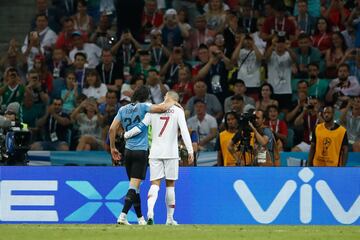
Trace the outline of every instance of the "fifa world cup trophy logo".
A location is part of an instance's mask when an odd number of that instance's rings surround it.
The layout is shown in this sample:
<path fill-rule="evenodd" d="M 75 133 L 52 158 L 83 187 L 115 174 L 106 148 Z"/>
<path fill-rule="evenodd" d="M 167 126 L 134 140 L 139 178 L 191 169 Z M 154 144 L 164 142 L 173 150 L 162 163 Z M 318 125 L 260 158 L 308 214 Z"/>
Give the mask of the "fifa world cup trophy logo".
<path fill-rule="evenodd" d="M 328 148 L 330 147 L 331 143 L 332 142 L 330 138 L 326 137 L 323 141 L 322 155 L 324 156 L 328 156 Z"/>

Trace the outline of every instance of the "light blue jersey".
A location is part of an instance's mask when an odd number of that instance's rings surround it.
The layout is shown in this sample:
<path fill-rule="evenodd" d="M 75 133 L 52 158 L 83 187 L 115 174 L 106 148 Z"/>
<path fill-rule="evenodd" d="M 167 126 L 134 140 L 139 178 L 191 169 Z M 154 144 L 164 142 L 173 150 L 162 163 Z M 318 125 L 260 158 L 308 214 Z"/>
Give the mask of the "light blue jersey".
<path fill-rule="evenodd" d="M 131 129 L 139 123 L 141 122 L 147 112 L 149 112 L 151 104 L 147 103 L 132 103 L 120 108 L 115 118 L 120 121 L 125 131 L 127 131 Z M 131 150 L 148 150 L 148 140 L 147 129 L 136 136 L 127 140 L 126 143 L 125 148 Z"/>

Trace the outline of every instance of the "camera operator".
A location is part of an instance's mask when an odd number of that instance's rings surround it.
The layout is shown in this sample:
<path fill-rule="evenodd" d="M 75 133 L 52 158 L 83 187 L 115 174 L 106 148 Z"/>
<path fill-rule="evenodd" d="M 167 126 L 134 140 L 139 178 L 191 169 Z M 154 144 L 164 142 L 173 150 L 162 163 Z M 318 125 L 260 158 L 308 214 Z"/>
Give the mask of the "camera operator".
<path fill-rule="evenodd" d="M 264 111 L 260 110 L 256 110 L 254 114 L 255 114 L 255 119 L 253 123 L 249 121 L 248 123 L 254 134 L 255 141 L 254 142 L 254 154 L 253 165 L 260 166 L 280 166 L 280 161 L 275 161 L 274 156 L 274 137 L 271 130 L 265 126 L 266 117 Z"/>
<path fill-rule="evenodd" d="M 31 135 L 26 124 L 19 121 L 20 103 L 14 102 L 9 104 L 5 112 L 3 117 L 0 115 L 0 126 L 1 130 L 0 137 L 0 155 L 1 161 L 0 165 L 26 165 L 26 152 L 29 150 L 30 146 Z"/>

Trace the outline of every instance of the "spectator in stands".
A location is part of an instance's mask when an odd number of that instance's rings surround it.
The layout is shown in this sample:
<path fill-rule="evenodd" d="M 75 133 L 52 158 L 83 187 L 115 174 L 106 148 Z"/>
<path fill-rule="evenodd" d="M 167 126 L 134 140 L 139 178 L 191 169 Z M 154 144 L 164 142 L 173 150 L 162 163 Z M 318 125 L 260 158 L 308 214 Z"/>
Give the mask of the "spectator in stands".
<path fill-rule="evenodd" d="M 233 156 L 228 149 L 229 144 L 231 140 L 234 136 L 235 134 L 238 130 L 238 117 L 236 113 L 232 112 L 227 112 L 225 115 L 225 123 L 224 121 L 225 129 L 218 136 L 215 148 L 218 152 L 217 159 L 217 166 L 240 166 L 240 161 L 236 160 Z"/>
<path fill-rule="evenodd" d="M 134 74 L 135 75 L 139 75 L 139 74 L 143 75 L 145 79 L 147 79 L 149 70 L 155 67 L 151 65 L 151 61 L 150 52 L 147 50 L 143 50 L 139 49 L 136 54 L 132 59 L 130 65 L 132 67 L 132 71 Z"/>
<path fill-rule="evenodd" d="M 214 151 L 214 148 L 217 134 L 217 130 L 218 126 L 215 118 L 208 114 L 206 109 L 207 107 L 205 102 L 197 98 L 194 103 L 195 111 L 195 115 L 187 120 L 188 129 L 189 128 L 197 131 L 199 138 L 199 147 L 200 151 Z"/>
<path fill-rule="evenodd" d="M 45 86 L 47 90 L 47 93 L 51 93 L 53 89 L 53 77 L 51 73 L 49 71 L 45 61 L 45 56 L 40 54 L 41 55 L 36 55 L 34 61 L 34 65 L 33 69 L 38 73 L 41 84 Z"/>
<path fill-rule="evenodd" d="M 238 116 L 239 118 L 244 112 L 245 114 L 245 107 L 244 100 L 243 96 L 239 95 L 235 95 L 231 97 L 231 100 L 230 111 L 235 112 Z"/>
<path fill-rule="evenodd" d="M 75 14 L 76 12 L 77 0 L 52 0 L 52 5 L 57 9 L 61 11 L 62 20 L 65 17 L 69 17 Z"/>
<path fill-rule="evenodd" d="M 267 109 L 268 121 L 264 124 L 268 126 L 274 135 L 278 149 L 279 151 L 283 151 L 286 144 L 288 133 L 288 129 L 287 125 L 285 121 L 279 119 L 279 110 L 277 106 L 275 105 L 269 105 Z"/>
<path fill-rule="evenodd" d="M 78 89 L 79 93 L 81 93 L 84 86 L 85 80 L 84 82 L 86 71 L 85 65 L 87 61 L 87 58 L 85 54 L 81 52 L 79 52 L 75 54 L 75 59 L 73 64 L 75 73 L 76 74 L 76 78 L 78 85 Z"/>
<path fill-rule="evenodd" d="M 99 73 L 100 77 L 102 83 L 106 84 L 108 90 L 113 90 L 111 91 L 119 92 L 121 88 L 121 86 L 123 82 L 123 73 L 122 68 L 119 64 L 114 61 L 110 49 L 103 49 L 102 52 L 101 57 L 102 61 L 96 68 L 97 72 Z"/>
<path fill-rule="evenodd" d="M 162 44 L 162 35 L 161 30 L 157 29 L 153 29 L 150 33 L 150 45 L 148 50 L 150 51 L 151 61 L 151 65 L 156 67 L 158 71 L 159 71 L 166 62 L 170 55 L 170 53 L 168 49 Z"/>
<path fill-rule="evenodd" d="M 141 45 L 134 39 L 130 31 L 125 29 L 121 35 L 121 38 L 112 46 L 111 50 L 112 54 L 116 55 L 116 62 L 121 66 L 123 66 L 123 73 L 124 77 L 130 75 L 130 62 L 137 52 L 138 49 L 141 49 Z"/>
<path fill-rule="evenodd" d="M 308 70 L 309 79 L 307 81 L 309 85 L 308 88 L 308 95 L 311 96 L 315 96 L 319 99 L 325 99 L 325 98 L 327 91 L 329 82 L 325 79 L 319 79 L 319 73 L 320 73 L 318 65 L 314 63 L 310 63 L 307 68 Z"/>
<path fill-rule="evenodd" d="M 209 55 L 209 50 L 206 44 L 201 44 L 197 50 L 197 59 L 199 60 L 199 64 L 198 62 L 194 67 L 193 65 L 192 74 L 195 77 L 199 72 L 201 68 L 205 66 L 209 61 L 210 56 Z"/>
<path fill-rule="evenodd" d="M 80 135 L 76 149 L 76 151 L 103 150 L 102 129 L 103 118 L 101 114 L 99 114 L 97 103 L 95 99 L 88 99 L 84 101 L 72 112 L 71 117 L 71 122 L 78 125 Z"/>
<path fill-rule="evenodd" d="M 85 43 L 83 39 L 82 34 L 80 31 L 74 31 L 71 35 L 73 40 L 74 48 L 70 51 L 69 56 L 72 62 L 73 61 L 74 61 L 76 53 L 81 52 L 85 53 L 87 57 L 87 60 L 89 68 L 94 68 L 99 64 L 101 55 L 101 50 L 96 44 L 92 43 Z"/>
<path fill-rule="evenodd" d="M 293 91 L 292 100 L 293 102 L 298 100 L 299 94 L 301 92 L 305 92 L 303 93 L 307 96 L 305 97 L 309 96 L 308 93 L 309 83 L 305 80 L 299 80 L 296 85 L 297 85 L 297 86 L 296 90 Z"/>
<path fill-rule="evenodd" d="M 236 79 L 233 84 L 233 89 L 234 95 L 230 96 L 225 99 L 224 106 L 224 112 L 226 113 L 230 111 L 231 111 L 231 107 L 232 97 L 236 95 L 238 95 L 242 96 L 244 104 L 244 106 L 249 105 L 251 105 L 255 107 L 255 103 L 254 99 L 246 95 L 247 88 L 246 87 L 244 81 L 240 79 Z"/>
<path fill-rule="evenodd" d="M 35 58 L 37 55 L 41 55 L 45 53 L 45 50 L 42 46 L 41 48 L 40 39 L 38 33 L 35 31 L 33 31 L 29 33 L 27 37 L 28 41 L 27 46 L 23 45 L 21 49 L 22 52 L 27 61 L 28 70 L 31 70 L 34 66 Z"/>
<path fill-rule="evenodd" d="M 250 35 L 242 35 L 241 39 L 232 55 L 232 61 L 238 66 L 237 79 L 242 79 L 245 83 L 247 88 L 250 88 L 252 93 L 258 92 L 260 87 L 260 71 L 261 63 L 263 56 L 263 52 L 257 48 L 254 41 Z"/>
<path fill-rule="evenodd" d="M 196 100 L 202 100 L 207 106 L 206 110 L 208 114 L 214 117 L 220 122 L 222 119 L 223 113 L 221 104 L 215 95 L 207 93 L 207 86 L 203 81 L 199 81 L 194 84 L 194 91 L 195 95 L 189 99 L 188 104 L 187 102 L 186 110 L 185 112 L 187 117 L 193 116 L 195 115 L 195 111 L 194 107 Z"/>
<path fill-rule="evenodd" d="M 146 81 L 146 85 L 149 87 L 151 100 L 154 104 L 158 104 L 164 101 L 164 99 L 165 95 L 170 88 L 169 87 L 167 84 L 163 84 L 161 80 L 160 79 L 158 71 L 154 68 L 151 68 L 148 72 L 148 77 Z"/>
<path fill-rule="evenodd" d="M 255 44 L 260 51 L 264 53 L 267 45 L 267 42 L 262 39 L 260 35 L 261 35 L 261 31 L 264 24 L 265 19 L 266 18 L 260 17 L 257 19 L 256 30 L 255 32 L 251 34 L 251 36 L 253 39 L 255 43 Z"/>
<path fill-rule="evenodd" d="M 69 127 L 71 123 L 69 116 L 66 113 L 62 112 L 62 104 L 63 104 L 61 99 L 53 99 L 52 105 L 49 105 L 44 116 L 39 119 L 36 124 L 39 129 L 42 130 L 42 141 L 35 142 L 31 146 L 31 150 L 39 150 L 62 151 L 68 151 L 69 149 L 68 141 Z"/>
<path fill-rule="evenodd" d="M 265 21 L 260 35 L 263 40 L 268 42 L 268 44 L 277 36 L 281 36 L 286 37 L 292 41 L 295 39 L 296 29 L 296 27 L 293 21 L 288 18 L 285 13 L 286 13 L 286 9 L 282 1 L 277 1 L 275 2 L 273 7 L 275 11 L 275 15 L 267 17 Z"/>
<path fill-rule="evenodd" d="M 75 72 L 69 70 L 66 74 L 66 88 L 61 90 L 61 98 L 63 102 L 63 110 L 65 113 L 70 115 L 75 108 L 76 104 L 76 99 L 78 95 L 78 84 L 76 80 L 76 76 Z"/>
<path fill-rule="evenodd" d="M 348 23 L 346 26 L 346 29 L 340 33 L 343 35 L 343 36 L 345 40 L 346 46 L 349 49 L 355 48 L 356 33 L 355 28 L 352 23 Z"/>
<path fill-rule="evenodd" d="M 310 166 L 330 166 L 337 167 L 345 166 L 347 161 L 348 153 L 348 143 L 347 132 L 345 128 L 341 126 L 334 122 L 334 115 L 335 109 L 331 106 L 326 106 L 323 113 L 324 122 L 316 126 L 311 142 L 311 147 L 308 159 L 309 159 L 308 164 Z"/>
<path fill-rule="evenodd" d="M 242 16 L 238 19 L 240 30 L 242 33 L 246 34 L 250 34 L 255 32 L 257 28 L 256 26 L 257 22 L 257 19 L 255 15 L 254 14 L 252 6 L 250 1 L 245 1 L 245 2 L 242 6 Z"/>
<path fill-rule="evenodd" d="M 299 0 L 298 2 L 297 0 L 298 14 L 294 17 L 296 17 L 297 29 L 298 33 L 304 33 L 308 35 L 309 36 L 314 32 L 316 21 L 316 16 L 311 15 L 308 10 L 308 1 L 306 0 Z"/>
<path fill-rule="evenodd" d="M 39 40 L 40 46 L 44 51 L 45 56 L 46 55 L 50 55 L 54 45 L 55 45 L 57 37 L 56 33 L 48 26 L 48 18 L 46 14 L 37 14 L 35 18 L 35 27 L 34 31 L 30 33 L 30 37 L 32 34 L 37 36 Z M 29 35 L 27 35 L 24 40 L 23 49 L 27 49 L 30 42 L 29 39 Z"/>
<path fill-rule="evenodd" d="M 42 84 L 40 80 L 38 72 L 34 69 L 33 69 L 28 72 L 27 77 L 27 84 L 25 89 L 26 93 L 30 96 L 32 96 L 32 101 L 34 106 L 40 109 L 44 108 L 48 105 L 49 101 L 49 96 L 47 92 L 48 90 L 45 84 Z"/>
<path fill-rule="evenodd" d="M 146 42 L 150 42 L 151 37 L 150 34 L 153 28 L 160 28 L 163 23 L 163 19 L 164 17 L 162 11 L 159 10 L 157 5 L 157 1 L 155 0 L 146 0 L 145 3 L 144 11 L 142 17 L 142 31 L 141 33 L 142 37 L 145 41 Z"/>
<path fill-rule="evenodd" d="M 357 96 L 350 98 L 347 105 L 345 109 L 343 109 L 340 119 L 340 123 L 347 129 L 347 135 L 349 143 L 349 151 L 358 152 L 360 152 L 360 97 L 358 96 Z"/>
<path fill-rule="evenodd" d="M 115 91 L 113 91 L 109 90 L 106 94 L 106 101 L 103 103 L 99 104 L 98 110 L 99 108 L 99 112 L 103 117 L 103 122 L 105 126 L 109 127 L 111 124 L 114 118 L 121 106 L 121 105 L 117 100 L 117 95 Z M 128 96 L 123 96 L 120 100 L 120 102 L 126 100 L 128 99 L 124 98 Z"/>
<path fill-rule="evenodd" d="M 28 128 L 32 135 L 32 140 L 31 142 L 38 140 L 39 136 L 38 137 L 39 131 L 40 130 L 36 125 L 36 121 L 41 118 L 44 114 L 45 112 L 45 108 L 44 107 L 40 108 L 38 106 L 34 105 L 33 98 L 33 97 L 29 92 L 25 92 L 22 106 L 21 107 L 22 116 L 23 122 L 27 124 Z"/>
<path fill-rule="evenodd" d="M 207 85 L 208 92 L 214 94 L 219 100 L 222 105 L 228 94 L 228 88 L 227 71 L 232 69 L 233 63 L 232 65 L 231 60 L 226 57 L 223 52 L 219 50 L 219 49 L 215 44 L 209 48 L 210 54 L 210 58 L 207 64 L 202 68 L 200 70 L 195 80 L 204 80 Z"/>
<path fill-rule="evenodd" d="M 360 86 L 358 81 L 355 76 L 350 76 L 350 70 L 348 65 L 346 64 L 341 64 L 338 69 L 338 78 L 332 80 L 329 85 L 329 91 L 327 92 L 326 99 L 327 102 L 335 103 L 335 109 L 341 109 L 346 102 L 346 96 L 355 96 L 360 95 Z"/>
<path fill-rule="evenodd" d="M 5 109 L 11 102 L 17 102 L 21 104 L 22 104 L 24 95 L 25 89 L 24 85 L 22 84 L 16 69 L 12 67 L 8 67 L 5 71 L 4 76 L 4 80 L 0 85 L 0 95 L 2 98 L 1 109 Z"/>
<path fill-rule="evenodd" d="M 221 33 L 224 30 L 226 22 L 226 10 L 222 0 L 209 0 L 208 9 L 205 14 L 207 22 L 207 28 L 212 32 L 214 37 L 217 33 Z"/>
<path fill-rule="evenodd" d="M 48 68 L 54 79 L 62 78 L 64 79 L 65 78 L 66 70 L 69 68 L 70 60 L 65 54 L 62 48 L 55 48 L 52 53 L 52 59 L 49 61 L 47 63 Z"/>
<path fill-rule="evenodd" d="M 126 83 L 126 82 L 122 84 L 121 91 L 121 97 L 125 96 L 132 97 L 133 94 L 135 90 L 136 90 L 140 87 L 146 84 L 146 82 L 144 76 L 140 74 L 141 75 L 134 75 L 131 80 L 130 83 Z"/>
<path fill-rule="evenodd" d="M 9 46 L 7 52 L 1 56 L 0 57 L 0 72 L 3 73 L 5 72 L 6 68 L 11 67 L 15 68 L 17 71 L 22 83 L 26 83 L 26 74 L 27 68 L 26 63 L 26 59 L 19 48 L 18 43 L 15 38 L 12 38 L 9 43 Z"/>
<path fill-rule="evenodd" d="M 75 30 L 75 24 L 73 19 L 71 18 L 65 18 L 63 21 L 63 27 L 62 32 L 60 32 L 56 41 L 55 48 L 62 48 L 65 54 L 68 55 L 71 50 L 73 49 L 74 45 L 73 41 L 72 34 Z M 79 31 L 81 32 L 81 35 L 84 41 L 87 41 L 87 33 Z"/>
<path fill-rule="evenodd" d="M 298 128 L 302 127 L 303 131 L 303 137 L 301 143 L 292 148 L 293 153 L 294 152 L 307 152 L 310 150 L 310 146 L 312 134 L 317 124 L 323 121 L 322 119 L 320 109 L 321 111 L 321 105 L 320 100 L 314 97 L 310 97 L 312 98 L 309 98 L 307 103 L 303 108 L 303 110 L 300 115 L 299 114 L 295 120 L 294 125 L 294 126 Z"/>
<path fill-rule="evenodd" d="M 179 69 L 180 68 L 184 66 L 190 67 L 188 68 L 191 69 L 191 65 L 187 64 L 189 63 L 184 62 L 184 53 L 182 48 L 180 47 L 174 47 L 174 48 L 168 60 L 165 65 L 161 68 L 160 72 L 160 76 L 161 76 L 166 79 L 164 81 L 171 89 L 177 82 L 178 84 Z"/>
<path fill-rule="evenodd" d="M 111 48 L 116 41 L 116 34 L 111 28 L 111 24 L 109 18 L 110 16 L 105 12 L 104 12 L 100 15 L 100 19 L 97 27 L 90 37 L 90 42 L 92 42 L 102 49 L 111 49 Z"/>
<path fill-rule="evenodd" d="M 301 33 L 298 37 L 298 45 L 299 47 L 294 50 L 294 51 L 296 55 L 296 68 L 297 66 L 296 72 L 294 75 L 295 78 L 307 78 L 308 76 L 309 71 L 308 66 L 310 63 L 313 63 L 320 67 L 320 72 L 323 72 L 324 64 L 324 63 L 322 59 L 321 53 L 318 49 L 311 46 L 311 41 L 310 36 L 304 33 Z"/>
<path fill-rule="evenodd" d="M 268 60 L 268 82 L 273 86 L 274 90 L 274 97 L 279 103 L 279 107 L 281 110 L 285 109 L 289 109 L 291 102 L 287 100 L 290 99 L 292 93 L 291 86 L 291 82 L 292 64 L 296 62 L 296 55 L 290 47 L 290 43 L 285 39 L 287 38 L 279 36 L 274 38 L 272 44 L 268 49 L 265 54 L 265 59 Z"/>
<path fill-rule="evenodd" d="M 196 18 L 199 14 L 198 8 L 197 7 L 197 3 L 196 1 L 188 0 L 174 0 L 172 3 L 173 8 L 177 10 L 178 12 L 180 9 L 184 9 L 187 12 L 190 24 L 193 25 L 195 24 Z"/>
<path fill-rule="evenodd" d="M 213 38 L 208 29 L 207 28 L 207 24 L 206 19 L 204 15 L 200 15 L 196 17 L 195 24 L 190 33 L 189 39 L 187 42 L 187 46 L 188 50 L 190 53 L 189 55 L 191 59 L 195 59 L 199 54 L 198 52 L 201 48 L 202 45 L 206 45 Z"/>
<path fill-rule="evenodd" d="M 87 14 L 87 1 L 83 0 L 77 0 L 77 11 L 75 15 L 71 17 L 74 19 L 74 26 L 75 30 L 76 30 L 89 33 L 90 35 L 94 29 L 94 23 L 92 17 Z"/>
<path fill-rule="evenodd" d="M 189 34 L 188 30 L 183 27 L 183 25 L 179 24 L 177 13 L 175 9 L 168 9 L 165 13 L 164 20 L 164 24 L 162 30 L 162 35 L 163 43 L 168 49 L 173 50 L 174 47 L 178 47 L 182 44 L 185 38 L 186 40 L 189 36 Z"/>
<path fill-rule="evenodd" d="M 194 85 L 192 81 L 191 70 L 186 66 L 184 66 L 179 68 L 178 75 L 178 83 L 175 84 L 172 89 L 177 92 L 179 96 L 179 100 L 178 102 L 184 107 L 185 107 L 188 101 L 194 94 Z"/>
<path fill-rule="evenodd" d="M 265 112 L 268 106 L 270 105 L 274 105 L 279 106 L 279 104 L 277 100 L 273 99 L 273 89 L 272 85 L 268 83 L 265 83 L 261 85 L 259 93 L 259 99 L 256 103 L 256 109 L 261 110 Z"/>
<path fill-rule="evenodd" d="M 51 6 L 49 6 L 48 0 L 36 0 L 36 15 L 42 14 L 45 15 L 48 19 L 48 24 L 51 29 L 57 33 L 60 32 L 61 28 L 60 20 L 61 16 L 61 10 Z M 31 25 L 32 29 L 35 29 L 36 23 L 36 16 L 33 20 L 32 18 Z"/>
<path fill-rule="evenodd" d="M 324 15 L 329 21 L 330 26 L 331 24 L 332 30 L 333 32 L 340 31 L 344 30 L 346 21 L 350 14 L 350 12 L 345 6 L 344 8 L 344 3 L 343 1 L 335 0 L 331 0 L 330 5 L 326 10 L 326 11 Z"/>
<path fill-rule="evenodd" d="M 324 56 L 327 50 L 330 49 L 331 45 L 331 29 L 329 24 L 326 18 L 320 16 L 317 20 L 314 34 L 312 36 L 312 40 L 313 46 L 319 49 L 323 56 Z"/>
<path fill-rule="evenodd" d="M 332 35 L 332 44 L 331 48 L 327 50 L 325 54 L 326 66 L 325 76 L 330 79 L 335 78 L 336 78 L 337 74 L 337 70 L 341 63 L 341 61 L 345 55 L 347 49 L 344 37 L 343 36 L 340 32 L 334 32 Z"/>
<path fill-rule="evenodd" d="M 95 98 L 98 103 L 102 103 L 105 102 L 105 97 L 108 90 L 105 84 L 101 82 L 101 80 L 98 73 L 95 69 L 90 69 L 86 72 L 84 88 L 82 89 L 82 93 L 86 95 L 89 98 Z"/>

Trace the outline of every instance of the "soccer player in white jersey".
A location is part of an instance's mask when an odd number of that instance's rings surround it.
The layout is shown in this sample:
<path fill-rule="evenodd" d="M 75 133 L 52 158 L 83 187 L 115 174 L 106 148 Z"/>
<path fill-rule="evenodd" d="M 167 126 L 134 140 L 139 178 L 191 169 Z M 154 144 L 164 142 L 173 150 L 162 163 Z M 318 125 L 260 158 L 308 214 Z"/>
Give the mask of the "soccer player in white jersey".
<path fill-rule="evenodd" d="M 160 184 L 162 179 L 165 178 L 166 182 L 166 187 L 167 225 L 177 225 L 177 223 L 174 219 L 175 201 L 175 182 L 178 178 L 179 163 L 178 142 L 178 130 L 179 128 L 187 150 L 189 165 L 193 162 L 194 158 L 192 145 L 189 132 L 186 123 L 184 110 L 176 106 L 173 106 L 164 113 L 158 114 L 146 114 L 141 123 L 124 134 L 124 138 L 129 138 L 139 133 L 151 124 L 152 128 L 152 143 L 149 156 L 150 174 L 151 186 L 148 193 L 148 225 L 152 225 L 154 222 L 154 208 L 158 195 Z M 169 98 L 178 102 L 179 98 L 177 93 L 173 91 L 168 91 L 165 97 L 165 100 Z"/>

